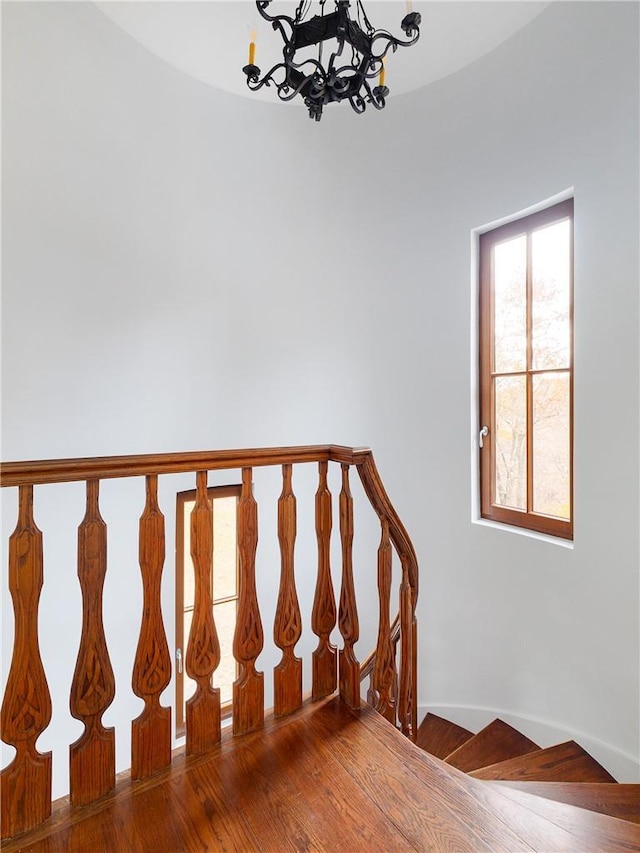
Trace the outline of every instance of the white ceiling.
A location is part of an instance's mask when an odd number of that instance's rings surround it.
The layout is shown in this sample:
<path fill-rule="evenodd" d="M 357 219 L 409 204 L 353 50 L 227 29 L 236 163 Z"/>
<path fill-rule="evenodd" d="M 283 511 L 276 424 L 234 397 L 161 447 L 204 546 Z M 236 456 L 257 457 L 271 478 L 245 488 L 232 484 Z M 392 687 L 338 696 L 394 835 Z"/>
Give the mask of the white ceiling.
<path fill-rule="evenodd" d="M 242 68 L 248 61 L 248 45 L 252 29 L 257 30 L 256 63 L 264 72 L 282 58 L 282 38 L 260 17 L 252 0 L 213 0 L 209 2 L 155 2 L 96 2 L 96 6 L 122 29 L 148 50 L 182 71 L 206 83 L 235 94 L 272 101 L 278 101 L 273 88 L 263 87 L 257 94 L 248 90 Z M 467 2 L 463 0 L 442 0 L 438 2 L 413 2 L 413 9 L 422 15 L 421 37 L 414 47 L 399 50 L 388 58 L 386 81 L 392 95 L 425 86 L 462 68 L 493 49 L 542 12 L 549 2 L 499 0 L 495 2 Z M 404 37 L 399 25 L 407 10 L 405 0 L 363 0 L 368 17 L 375 28 L 388 30 L 398 37 Z M 274 0 L 268 10 L 270 14 L 293 15 L 298 0 Z M 312 14 L 318 13 L 315 2 Z M 333 4 L 328 0 L 327 9 Z"/>

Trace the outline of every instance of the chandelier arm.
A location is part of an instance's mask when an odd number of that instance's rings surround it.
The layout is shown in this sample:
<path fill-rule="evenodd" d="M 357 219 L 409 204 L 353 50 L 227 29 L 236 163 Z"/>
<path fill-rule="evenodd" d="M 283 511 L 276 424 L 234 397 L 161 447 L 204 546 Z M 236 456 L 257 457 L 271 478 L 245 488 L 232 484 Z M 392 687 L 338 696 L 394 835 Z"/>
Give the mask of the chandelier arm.
<path fill-rule="evenodd" d="M 297 70 L 302 69 L 306 65 L 312 65 L 316 71 L 312 73 L 318 72 L 323 78 L 325 75 L 324 68 L 318 60 L 312 57 L 308 57 L 299 63 L 295 63 L 292 58 L 288 58 L 284 64 L 286 67 L 290 67 Z"/>
<path fill-rule="evenodd" d="M 272 82 L 277 86 L 281 85 L 274 78 L 274 73 L 278 71 L 281 67 L 286 73 L 286 65 L 281 62 L 273 66 L 269 71 L 265 73 L 261 79 L 257 76 L 247 76 L 247 86 L 253 91 L 257 91 L 264 86 L 270 86 Z"/>
<path fill-rule="evenodd" d="M 386 38 L 388 43 L 383 53 L 379 55 L 379 58 L 384 57 L 390 48 L 395 51 L 397 47 L 408 47 L 413 45 L 418 41 L 420 34 L 419 28 L 415 27 L 413 31 L 413 35 L 410 39 L 405 41 L 393 36 L 386 32 L 381 30 L 375 32 L 371 38 L 371 43 L 372 55 L 374 42 L 382 38 Z"/>
<path fill-rule="evenodd" d="M 349 102 L 354 110 L 357 114 L 363 114 L 366 108 L 366 103 L 362 95 L 358 92 L 348 98 Z"/>
<path fill-rule="evenodd" d="M 386 104 L 385 98 L 385 94 L 388 94 L 388 89 L 385 87 L 375 87 L 372 93 L 368 86 L 367 87 L 369 94 L 369 100 L 376 110 L 383 110 Z"/>
<path fill-rule="evenodd" d="M 364 76 L 359 70 L 351 65 L 345 65 L 339 67 L 333 70 L 337 78 L 346 74 L 345 80 L 351 81 L 355 79 L 359 79 L 364 80 Z"/>
<path fill-rule="evenodd" d="M 281 62 L 273 66 L 262 78 L 247 76 L 247 85 L 253 91 L 257 91 L 264 86 L 269 87 L 272 83 L 276 88 L 278 96 L 282 101 L 290 101 L 303 89 L 306 84 L 313 80 L 314 74 L 305 75 L 299 84 L 295 87 L 286 79 L 287 69 L 287 65 Z M 275 79 L 275 75 L 281 68 L 284 72 L 285 78 L 279 82 Z"/>
<path fill-rule="evenodd" d="M 292 89 L 291 85 L 285 81 L 281 84 L 278 84 L 277 92 L 280 99 L 284 101 L 289 101 L 299 94 L 306 84 L 313 80 L 313 74 L 310 75 L 305 76 L 295 89 Z M 286 89 L 292 91 L 288 91 L 284 94 L 281 93 Z"/>
<path fill-rule="evenodd" d="M 372 56 L 369 65 L 369 69 L 363 75 L 363 79 L 372 79 L 378 76 L 382 68 L 383 64 L 382 60 L 384 57 L 384 53 L 382 57 Z"/>

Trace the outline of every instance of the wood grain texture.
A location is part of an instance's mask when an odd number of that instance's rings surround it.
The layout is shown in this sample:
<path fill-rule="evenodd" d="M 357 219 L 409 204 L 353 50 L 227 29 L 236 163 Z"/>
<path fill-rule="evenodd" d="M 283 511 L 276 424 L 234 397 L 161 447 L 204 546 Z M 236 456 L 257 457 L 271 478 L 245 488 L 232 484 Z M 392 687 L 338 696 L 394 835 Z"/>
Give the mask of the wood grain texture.
<path fill-rule="evenodd" d="M 617 848 L 603 847 L 593 839 L 588 840 L 578 837 L 566 828 L 531 810 L 525 809 L 513 810 L 514 802 L 495 788 L 493 784 L 474 779 L 444 764 L 449 774 L 457 774 L 459 783 L 464 786 L 474 798 L 497 818 L 502 820 L 513 831 L 522 837 L 537 851 L 541 853 L 603 853 L 613 853 Z M 576 826 L 580 825 L 581 819 L 580 810 L 576 808 L 577 816 Z"/>
<path fill-rule="evenodd" d="M 319 483 L 315 498 L 315 520 L 318 549 L 318 570 L 312 614 L 312 629 L 318 638 L 318 644 L 312 656 L 312 696 L 315 701 L 335 692 L 337 685 L 337 654 L 335 646 L 330 642 L 330 636 L 336 624 L 337 616 L 335 598 L 330 567 L 330 542 L 332 526 L 332 497 L 327 484 L 328 462 L 319 462 Z"/>
<path fill-rule="evenodd" d="M 516 788 L 524 793 L 576 806 L 620 819 L 640 824 L 640 784 L 635 783 L 579 782 L 529 782 L 497 781 L 493 783 L 498 791 L 504 787 Z"/>
<path fill-rule="evenodd" d="M 107 527 L 99 512 L 99 480 L 89 480 L 86 484 L 86 514 L 78 529 L 78 576 L 82 594 L 83 612 L 81 640 L 70 693 L 70 709 L 72 716 L 84 723 L 84 731 L 80 738 L 70 746 L 70 797 L 73 805 L 85 805 L 105 795 L 115 785 L 115 729 L 103 727 L 102 716 L 114 700 L 115 682 L 107 647 L 103 623 L 103 591 L 107 565 Z"/>
<path fill-rule="evenodd" d="M 454 785 L 441 794 L 442 778 L 404 738 L 376 714 L 370 731 L 336 699 L 307 705 L 299 714 L 282 719 L 274 725 L 269 719 L 264 730 L 233 740 L 225 739 L 213 753 L 184 760 L 181 756 L 156 777 L 131 787 L 124 779 L 122 787 L 100 804 L 62 814 L 46 835 L 28 837 L 29 853 L 60 851 L 163 851 L 204 850 L 273 853 L 302 850 L 334 853 L 339 850 L 420 851 L 453 851 L 464 853 L 528 851 L 533 848 Z M 3 853 L 14 853 L 21 848 L 13 841 Z M 454 803 L 446 802 L 453 793 Z"/>
<path fill-rule="evenodd" d="M 132 738 L 131 775 L 133 779 L 147 778 L 171 762 L 171 708 L 160 706 L 160 695 L 171 681 L 171 660 L 163 621 L 161 605 L 161 583 L 165 557 L 165 536 L 164 517 L 158 505 L 157 490 L 157 476 L 150 475 L 146 477 L 146 504 L 139 526 L 139 558 L 143 588 L 143 613 L 132 678 L 132 687 L 135 694 L 146 702 L 143 711 L 132 723 Z"/>
<path fill-rule="evenodd" d="M 204 451 L 180 453 L 150 454 L 108 457 L 74 458 L 67 459 L 2 462 L 2 478 L 0 486 L 4 487 L 115 478 L 217 470 L 247 467 L 255 467 L 306 462 L 333 461 L 349 464 L 359 464 L 372 454 L 370 448 L 357 448 L 328 444 L 320 445 Z"/>
<path fill-rule="evenodd" d="M 287 464 L 282 466 L 283 480 L 283 488 L 278 503 L 278 535 L 281 557 L 281 567 L 279 591 L 274 624 L 274 642 L 282 651 L 282 658 L 274 669 L 274 711 L 276 715 L 287 715 L 300 708 L 302 704 L 302 660 L 295 656 L 294 649 L 301 635 L 302 623 L 295 582 L 294 565 L 294 554 L 296 534 L 296 499 L 292 489 L 292 466 Z"/>
<path fill-rule="evenodd" d="M 242 471 L 242 490 L 237 509 L 237 534 L 239 558 L 239 598 L 233 648 L 234 656 L 240 667 L 238 679 L 233 683 L 233 733 L 239 736 L 262 726 L 264 721 L 264 674 L 256 670 L 256 660 L 263 647 L 263 629 L 257 596 L 255 574 L 255 561 L 258 539 L 258 510 L 252 487 L 252 469 L 245 467 Z"/>
<path fill-rule="evenodd" d="M 494 763 L 536 751 L 540 748 L 532 741 L 500 719 L 496 719 L 448 756 L 445 762 L 467 773 Z"/>
<path fill-rule="evenodd" d="M 191 514 L 190 525 L 191 554 L 194 570 L 194 608 L 185 661 L 187 674 L 196 682 L 195 692 L 186 703 L 186 752 L 191 755 L 209 751 L 220 741 L 221 731 L 220 690 L 211 686 L 211 679 L 220 661 L 220 648 L 213 615 L 212 582 L 213 538 L 213 511 L 207 492 L 207 471 L 198 471 L 196 475 L 196 501 Z"/>
<path fill-rule="evenodd" d="M 15 757 L 0 775 L 2 794 L 0 802 L 0 837 L 6 838 L 33 828 L 46 819 L 51 811 L 51 788 L 52 754 L 37 752 L 36 741 L 49 724 L 52 713 L 50 694 L 40 654 L 38 634 L 38 609 L 43 580 L 43 545 L 41 532 L 36 526 L 33 515 L 33 486 L 22 486 L 19 491 L 17 525 L 9 540 L 9 587 L 12 599 L 14 616 L 14 647 L 1 712 L 2 741 L 16 748 Z"/>
<path fill-rule="evenodd" d="M 353 573 L 353 560 L 352 551 L 354 531 L 353 502 L 349 481 L 349 465 L 342 464 L 342 483 L 339 501 L 340 529 L 342 553 L 342 577 L 338 623 L 344 646 L 339 653 L 339 686 L 341 699 L 351 708 L 356 709 L 360 707 L 360 667 L 354 651 L 354 646 L 359 637 L 359 625 Z"/>
<path fill-rule="evenodd" d="M 537 815 L 574 837 L 574 844 L 571 850 L 580 852 L 594 850 L 611 853 L 637 853 L 640 849 L 640 826 L 633 822 L 622 820 L 592 811 L 528 794 L 514 788 L 500 788 L 500 794 L 514 804 L 522 807 L 531 815 Z"/>
<path fill-rule="evenodd" d="M 336 698 L 305 704 L 299 713 L 277 720 L 267 717 L 264 729 L 233 739 L 227 730 L 215 751 L 186 759 L 183 752 L 168 767 L 152 778 L 133 785 L 124 777 L 104 800 L 76 811 L 63 802 L 54 806 L 54 817 L 39 829 L 3 845 L 3 853 L 28 850 L 32 853 L 103 851 L 242 851 L 246 853 L 278 853 L 303 850 L 330 853 L 338 851 L 433 851 L 437 853 L 512 853 L 526 851 L 597 853 L 637 850 L 638 826 L 568 806 L 537 814 L 526 795 L 522 804 L 495 790 L 495 785 L 475 780 L 418 750 L 369 707 L 354 715 Z"/>
<path fill-rule="evenodd" d="M 451 780 L 447 771 L 440 770 L 426 754 L 417 749 L 392 726 L 370 707 L 364 705 L 357 719 L 347 727 L 341 721 L 345 713 L 345 706 L 333 701 L 312 719 L 313 728 L 319 742 L 326 746 L 364 792 L 397 823 L 408 842 L 408 849 L 440 851 L 502 851 L 511 853 L 532 849 L 521 834 L 514 834 L 504 822 L 495 819 L 491 813 L 466 796 L 464 789 Z"/>
<path fill-rule="evenodd" d="M 404 651 L 405 657 L 401 659 L 401 690 L 405 690 L 401 701 L 407 705 L 402 711 L 401 724 L 403 731 L 411 740 L 415 740 L 417 732 L 417 715 L 418 711 L 417 696 L 417 647 L 418 649 L 416 610 L 418 594 L 418 561 L 412 542 L 385 489 L 374 460 L 373 454 L 369 452 L 361 455 L 356 467 L 365 492 L 373 508 L 380 519 L 386 519 L 389 525 L 389 535 L 395 549 L 400 558 L 403 571 L 406 575 L 404 582 L 410 586 L 411 608 L 411 635 L 405 637 L 401 647 Z M 397 619 L 393 622 L 391 632 L 393 640 L 403 630 L 400 612 Z M 368 672 L 374 662 L 367 660 L 363 669 L 363 676 Z M 408 613 L 405 608 L 404 623 L 408 623 Z"/>
<path fill-rule="evenodd" d="M 356 467 L 365 492 L 372 506 L 380 519 L 386 518 L 388 522 L 391 541 L 400 557 L 406 561 L 409 582 L 412 591 L 414 611 L 417 602 L 418 592 L 418 561 L 412 542 L 385 489 L 374 460 L 373 453 L 369 451 L 361 455 Z"/>
<path fill-rule="evenodd" d="M 402 733 L 407 737 L 415 741 L 417 732 L 413 719 L 417 717 L 414 670 L 414 664 L 417 654 L 413 647 L 415 634 L 416 622 L 412 604 L 413 598 L 408 576 L 408 566 L 406 558 L 401 559 L 402 577 L 400 588 L 400 600 L 399 613 L 401 630 L 400 637 L 400 669 L 398 707 L 398 720 Z M 393 643 L 393 631 L 391 627 L 390 634 Z"/>
<path fill-rule="evenodd" d="M 473 777 L 490 780 L 538 781 L 595 782 L 612 782 L 616 781 L 595 759 L 573 740 L 552 747 L 538 750 L 529 754 L 481 767 L 473 771 Z"/>
<path fill-rule="evenodd" d="M 372 689 L 368 698 L 369 704 L 391 723 L 396 724 L 396 681 L 397 681 L 395 648 L 391 640 L 390 623 L 390 609 L 392 566 L 392 555 L 388 522 L 383 518 L 380 544 L 378 550 L 378 588 L 379 606 L 378 629 L 375 666 L 373 672 Z"/>
<path fill-rule="evenodd" d="M 473 733 L 433 713 L 427 713 L 419 727 L 416 740 L 416 744 L 426 751 L 440 759 L 444 759 L 464 743 L 473 738 Z"/>

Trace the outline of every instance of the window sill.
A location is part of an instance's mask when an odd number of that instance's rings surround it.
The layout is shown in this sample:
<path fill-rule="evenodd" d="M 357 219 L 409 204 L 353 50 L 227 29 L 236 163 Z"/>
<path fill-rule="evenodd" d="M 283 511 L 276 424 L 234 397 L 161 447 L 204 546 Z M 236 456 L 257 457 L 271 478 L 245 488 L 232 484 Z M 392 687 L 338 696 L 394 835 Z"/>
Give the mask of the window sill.
<path fill-rule="evenodd" d="M 471 523 L 482 526 L 512 533 L 528 538 L 558 546 L 566 549 L 573 550 L 575 541 L 537 532 L 529 529 L 481 518 L 474 518 Z"/>

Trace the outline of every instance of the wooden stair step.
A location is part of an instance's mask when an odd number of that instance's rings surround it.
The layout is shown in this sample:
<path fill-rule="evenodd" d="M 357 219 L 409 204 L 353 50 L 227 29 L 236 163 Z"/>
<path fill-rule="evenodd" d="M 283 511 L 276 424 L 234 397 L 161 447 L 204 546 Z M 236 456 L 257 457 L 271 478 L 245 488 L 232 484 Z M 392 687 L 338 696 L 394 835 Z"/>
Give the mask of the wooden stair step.
<path fill-rule="evenodd" d="M 511 795 L 514 790 L 517 794 L 523 793 L 514 786 L 501 782 L 488 782 L 477 779 L 448 765 L 443 761 L 427 754 L 427 759 L 441 768 L 446 778 L 456 783 L 469 793 L 474 796 L 478 803 L 503 822 L 523 839 L 523 845 L 515 848 L 519 852 L 525 849 L 524 841 L 541 853 L 610 853 L 633 850 L 637 853 L 640 849 L 635 846 L 635 824 L 613 818 L 571 805 L 552 802 L 532 795 L 525 795 L 521 803 Z M 518 813 L 512 809 L 516 804 L 522 808 Z M 556 806 L 562 806 L 559 812 Z"/>
<path fill-rule="evenodd" d="M 417 733 L 416 744 L 429 753 L 439 758 L 444 759 L 464 743 L 473 737 L 473 733 L 439 716 L 428 712 L 419 727 Z"/>
<path fill-rule="evenodd" d="M 528 755 L 523 755 L 476 769 L 471 774 L 476 778 L 490 780 L 534 781 L 549 782 L 617 782 L 612 776 L 580 746 L 572 740 L 546 749 L 541 749 Z"/>
<path fill-rule="evenodd" d="M 640 784 L 600 782 L 519 782 L 503 780 L 493 782 L 498 788 L 507 787 L 517 789 L 529 794 L 561 802 L 640 824 Z"/>
<path fill-rule="evenodd" d="M 451 753 L 444 759 L 446 763 L 466 772 L 470 772 L 489 765 L 539 750 L 539 746 L 502 720 L 496 719 Z"/>
<path fill-rule="evenodd" d="M 518 788 L 507 786 L 496 785 L 486 786 L 500 791 L 502 795 L 525 808 L 532 814 L 545 819 L 559 828 L 571 834 L 576 840 L 575 851 L 586 851 L 595 847 L 607 853 L 622 853 L 626 851 L 637 853 L 640 849 L 640 826 L 636 823 L 601 814 L 582 808 L 526 793 Z"/>

